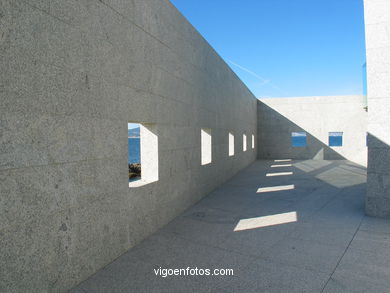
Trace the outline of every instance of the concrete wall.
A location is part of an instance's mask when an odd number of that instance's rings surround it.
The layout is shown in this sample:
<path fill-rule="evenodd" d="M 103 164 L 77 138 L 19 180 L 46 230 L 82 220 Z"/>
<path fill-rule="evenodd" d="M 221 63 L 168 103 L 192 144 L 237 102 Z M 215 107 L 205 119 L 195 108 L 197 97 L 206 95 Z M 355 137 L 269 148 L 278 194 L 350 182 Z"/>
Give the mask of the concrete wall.
<path fill-rule="evenodd" d="M 248 138 L 257 133 L 257 101 L 245 86 L 207 43 L 170 3 L 162 0 L 134 1 L 106 0 L 0 0 L 0 7 L 0 238 L 0 292 L 54 292 L 66 290 L 89 276 L 155 231 L 223 182 L 256 159 L 257 148 L 242 152 L 242 136 L 245 131 Z M 158 137 L 159 181 L 134 188 L 128 188 L 127 147 L 127 121 L 150 123 Z M 201 166 L 201 128 L 210 128 L 212 135 L 212 163 Z M 235 156 L 228 157 L 229 131 L 235 135 Z"/>
<path fill-rule="evenodd" d="M 327 160 L 340 159 L 347 159 L 362 165 L 366 165 L 367 152 L 366 141 L 366 133 L 367 113 L 364 109 L 364 100 L 362 96 L 331 96 L 329 97 L 304 97 L 261 99 L 258 103 L 258 158 L 273 159 L 287 158 L 296 159 L 323 159 Z M 307 147 L 293 147 L 291 143 L 291 132 L 298 132 L 304 130 L 307 134 Z M 328 132 L 343 132 L 343 147 L 328 147 Z"/>
<path fill-rule="evenodd" d="M 369 134 L 368 145 L 368 171 L 367 184 L 366 213 L 373 216 L 386 217 L 390 217 L 390 2 L 387 0 L 364 0 L 366 44 L 367 71 L 368 113 L 368 130 Z"/>

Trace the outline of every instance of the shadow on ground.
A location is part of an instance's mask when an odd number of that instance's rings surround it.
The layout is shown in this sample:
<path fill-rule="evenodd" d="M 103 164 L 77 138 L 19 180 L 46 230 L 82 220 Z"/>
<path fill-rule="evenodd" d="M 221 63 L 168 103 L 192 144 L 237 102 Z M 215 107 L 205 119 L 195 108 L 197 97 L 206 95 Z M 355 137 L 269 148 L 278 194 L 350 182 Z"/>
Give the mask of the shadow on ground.
<path fill-rule="evenodd" d="M 258 121 L 262 126 L 259 132 L 258 141 L 259 150 L 258 153 L 258 158 L 265 159 L 273 159 L 287 157 L 293 159 L 308 159 L 331 160 L 340 160 L 347 159 L 330 147 L 318 139 L 309 132 L 293 122 L 264 103 L 258 100 L 258 117 L 262 118 Z M 306 132 L 307 138 L 307 145 L 304 147 L 293 147 L 291 141 L 291 132 Z"/>
<path fill-rule="evenodd" d="M 311 160 L 277 163 L 293 166 L 271 167 L 275 161 L 257 161 L 157 232 L 71 291 L 78 292 L 298 292 L 387 292 L 390 284 L 390 255 L 386 252 L 390 246 L 390 221 L 364 217 L 364 200 L 366 176 L 365 168 L 347 161 L 331 161 Z M 233 269 L 234 276 L 163 276 L 155 274 L 155 269 L 187 269 L 193 269 L 217 269 Z M 257 228 L 258 220 L 250 221 L 254 226 L 247 230 L 233 231 L 241 220 L 291 213 L 296 213 L 296 221 Z M 283 186 L 293 185 L 293 189 L 258 193 L 258 188 Z M 266 174 L 292 171 L 293 175 L 270 176 Z"/>

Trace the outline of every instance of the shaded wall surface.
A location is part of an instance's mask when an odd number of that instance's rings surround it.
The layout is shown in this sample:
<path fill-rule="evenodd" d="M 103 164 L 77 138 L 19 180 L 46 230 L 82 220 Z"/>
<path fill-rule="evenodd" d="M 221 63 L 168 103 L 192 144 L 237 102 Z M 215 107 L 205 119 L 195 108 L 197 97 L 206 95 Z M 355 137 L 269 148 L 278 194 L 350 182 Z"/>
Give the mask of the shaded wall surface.
<path fill-rule="evenodd" d="M 161 0 L 136 1 L 92 0 L 43 1 L 39 0 L 0 0 L 0 7 L 0 219 L 0 292 L 62 292 L 85 279 L 165 224 L 188 207 L 256 159 L 257 148 L 251 148 L 250 136 L 257 133 L 257 101 L 245 86 L 208 44 L 169 2 Z M 158 181 L 135 188 L 129 188 L 127 162 L 127 125 L 128 121 L 149 123 L 158 138 Z M 201 166 L 201 128 L 211 129 L 212 141 L 212 163 Z M 235 156 L 228 157 L 229 131 L 235 135 Z M 242 152 L 242 137 L 246 132 L 248 151 Z"/>
<path fill-rule="evenodd" d="M 367 157 L 366 137 L 367 125 L 367 113 L 364 109 L 363 96 L 325 96 L 322 97 L 267 98 L 259 100 L 258 105 L 258 158 L 273 159 L 285 158 L 294 159 L 323 159 L 328 160 L 347 159 L 362 165 L 366 165 Z M 291 132 L 307 132 L 307 145 L 303 147 L 292 147 Z M 329 132 L 343 132 L 343 143 L 341 147 L 328 147 Z"/>
<path fill-rule="evenodd" d="M 365 25 L 366 43 L 367 73 L 368 115 L 368 169 L 367 184 L 366 211 L 368 215 L 383 217 L 390 217 L 390 2 L 387 0 L 364 0 Z"/>

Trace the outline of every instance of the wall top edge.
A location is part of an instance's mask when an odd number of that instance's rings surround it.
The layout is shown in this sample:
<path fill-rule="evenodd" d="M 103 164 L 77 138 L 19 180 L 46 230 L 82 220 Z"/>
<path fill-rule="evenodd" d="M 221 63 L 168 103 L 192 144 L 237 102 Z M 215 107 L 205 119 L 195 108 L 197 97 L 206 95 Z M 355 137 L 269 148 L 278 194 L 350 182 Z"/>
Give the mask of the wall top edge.
<path fill-rule="evenodd" d="M 261 101 L 264 100 L 274 100 L 293 99 L 323 99 L 342 98 L 355 98 L 359 97 L 360 98 L 364 96 L 365 95 L 335 95 L 333 96 L 300 96 L 282 97 L 269 97 L 259 98 L 257 99 Z"/>
<path fill-rule="evenodd" d="M 285 97 L 263 98 L 259 98 L 258 100 L 266 104 L 270 103 L 273 104 L 298 103 L 296 102 L 303 103 L 313 103 L 317 102 L 326 103 L 363 103 L 365 95 L 340 95 L 338 96 L 312 96 L 290 97 Z"/>

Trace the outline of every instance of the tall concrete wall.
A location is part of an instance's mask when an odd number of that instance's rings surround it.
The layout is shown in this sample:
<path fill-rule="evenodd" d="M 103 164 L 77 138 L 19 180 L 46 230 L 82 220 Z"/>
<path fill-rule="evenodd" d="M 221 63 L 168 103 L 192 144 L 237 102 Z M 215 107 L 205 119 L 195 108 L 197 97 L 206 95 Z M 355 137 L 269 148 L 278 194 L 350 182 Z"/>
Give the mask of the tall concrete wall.
<path fill-rule="evenodd" d="M 368 169 L 367 184 L 366 213 L 373 216 L 386 217 L 390 217 L 390 2 L 387 0 L 364 0 L 366 44 L 367 70 L 368 115 L 368 131 L 369 135 L 368 144 Z"/>
<path fill-rule="evenodd" d="M 60 292 L 72 287 L 104 266 L 162 226 L 223 182 L 256 159 L 257 148 L 251 149 L 250 135 L 257 133 L 256 99 L 209 45 L 168 1 L 158 0 L 121 1 L 117 0 L 0 0 L 0 219 L 0 292 Z M 134 188 L 128 187 L 127 148 L 127 121 L 150 123 L 158 139 L 158 181 Z M 201 128 L 212 129 L 212 163 L 201 166 Z M 228 156 L 229 132 L 235 134 L 235 156 Z M 245 131 L 248 138 L 248 150 L 243 153 L 241 140 Z"/>
<path fill-rule="evenodd" d="M 328 97 L 304 97 L 261 99 L 258 103 L 258 158 L 262 158 L 320 159 L 330 160 L 337 159 L 347 159 L 362 165 L 366 165 L 367 158 L 366 135 L 367 113 L 364 108 L 364 100 L 362 96 L 332 96 Z M 293 147 L 291 141 L 291 132 L 307 132 L 307 147 Z M 343 132 L 343 145 L 339 147 L 328 147 L 328 136 L 329 132 Z"/>

